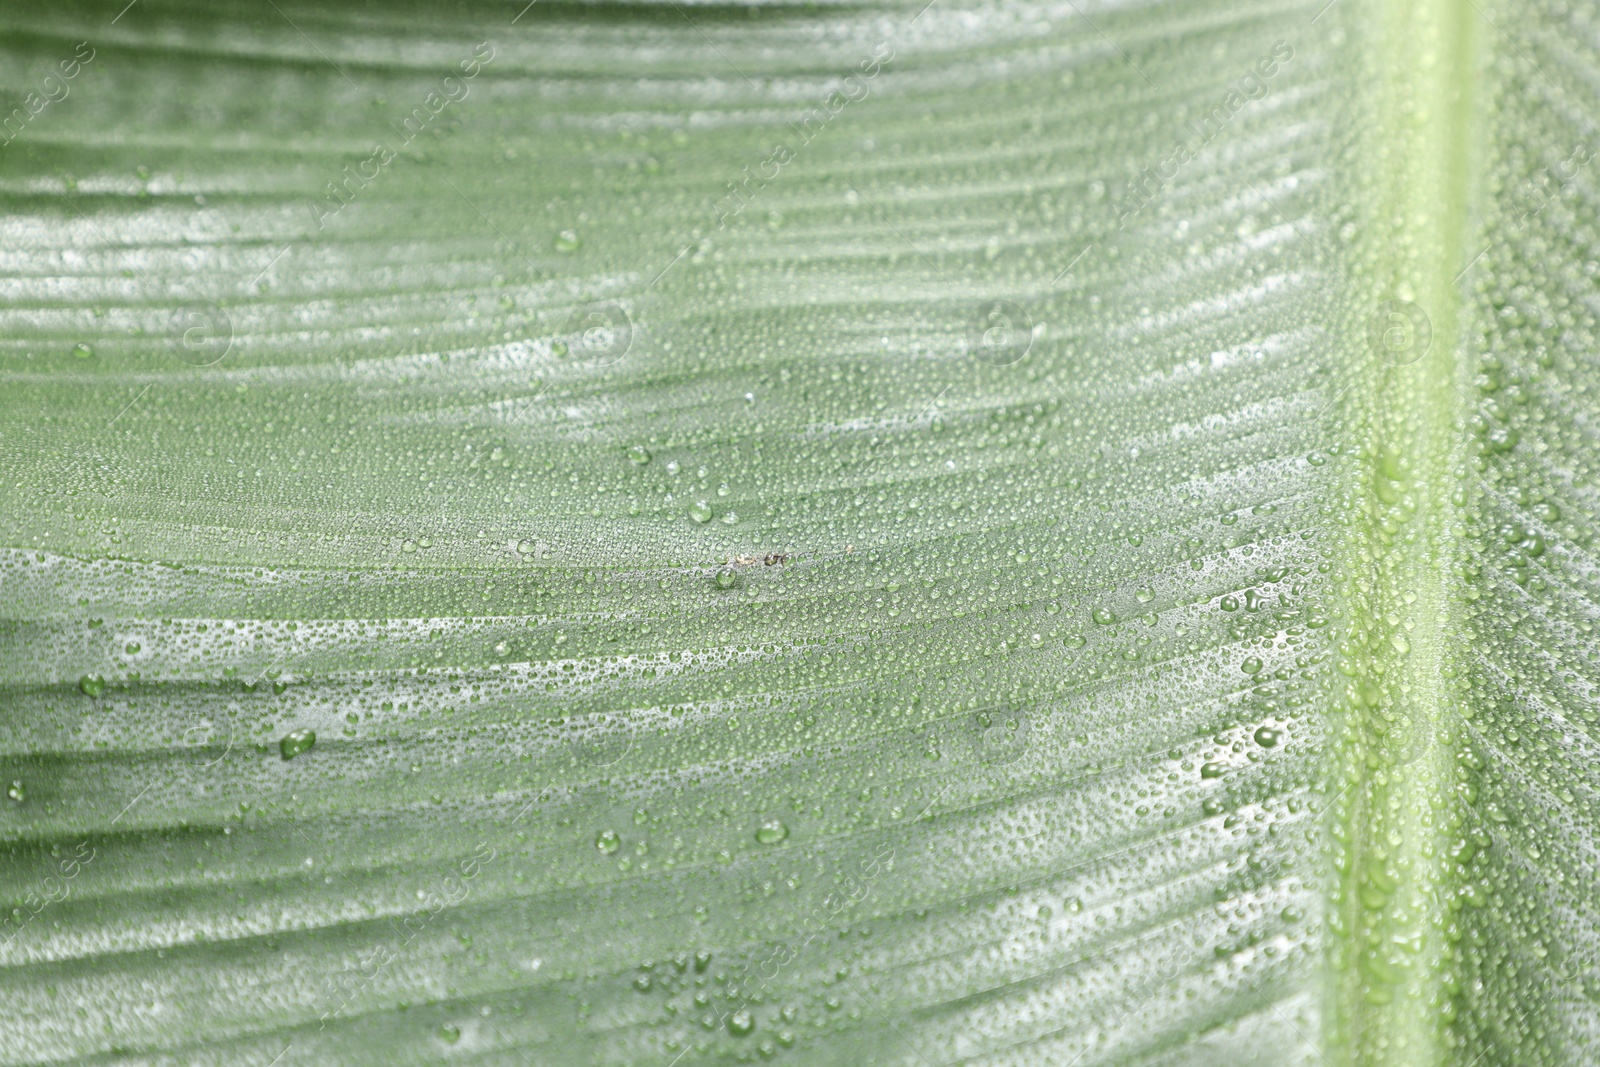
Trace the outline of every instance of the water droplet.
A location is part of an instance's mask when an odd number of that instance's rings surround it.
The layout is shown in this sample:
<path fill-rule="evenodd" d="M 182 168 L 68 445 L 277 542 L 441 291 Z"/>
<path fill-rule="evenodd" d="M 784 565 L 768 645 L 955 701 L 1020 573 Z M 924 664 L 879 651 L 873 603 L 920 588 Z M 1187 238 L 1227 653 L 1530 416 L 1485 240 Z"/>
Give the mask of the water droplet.
<path fill-rule="evenodd" d="M 280 740 L 280 752 L 283 759 L 288 760 L 311 749 L 315 745 L 316 737 L 314 730 L 307 729 L 291 731 Z"/>
<path fill-rule="evenodd" d="M 1116 621 L 1116 617 L 1114 613 L 1108 609 L 1103 607 L 1098 607 L 1092 610 L 1092 618 L 1095 623 L 1101 625 L 1108 625 Z"/>
<path fill-rule="evenodd" d="M 766 845 L 775 844 L 785 840 L 789 834 L 788 828 L 781 820 L 772 819 L 763 823 L 757 830 L 755 835 L 758 843 Z"/>
<path fill-rule="evenodd" d="M 1239 601 L 1234 597 L 1230 595 L 1221 598 L 1219 605 L 1222 610 L 1228 612 L 1236 611 L 1239 606 Z"/>
<path fill-rule="evenodd" d="M 125 645 L 125 652 L 130 655 L 136 654 L 141 650 L 141 646 L 139 642 L 133 641 L 135 642 L 130 642 Z"/>
<path fill-rule="evenodd" d="M 1204 764 L 1201 768 L 1201 777 L 1204 779 L 1212 779 L 1222 777 L 1226 768 L 1225 764 L 1217 761 L 1212 761 Z"/>
<path fill-rule="evenodd" d="M 576 231 L 571 229 L 566 229 L 559 232 L 554 241 L 554 246 L 557 251 L 563 253 L 573 253 L 581 247 L 581 241 Z"/>
<path fill-rule="evenodd" d="M 618 833 L 612 830 L 605 830 L 596 835 L 595 842 L 595 847 L 601 852 L 608 855 L 617 852 L 622 843 L 622 839 Z"/>
<path fill-rule="evenodd" d="M 722 589 L 728 589 L 733 587 L 737 581 L 737 573 L 732 567 L 721 569 L 717 574 L 715 580 L 717 586 Z"/>
<path fill-rule="evenodd" d="M 79 686 L 81 691 L 92 698 L 100 696 L 104 690 L 105 686 L 104 678 L 97 675 L 85 675 L 80 678 Z"/>
<path fill-rule="evenodd" d="M 755 1024 L 752 1014 L 747 1010 L 740 1010 L 728 1018 L 727 1027 L 730 1034 L 736 1037 L 746 1036 L 754 1030 Z"/>
<path fill-rule="evenodd" d="M 1147 587 L 1141 589 L 1136 592 L 1136 597 L 1140 603 L 1149 603 L 1154 597 L 1154 591 Z"/>
<path fill-rule="evenodd" d="M 706 524 L 713 516 L 713 512 L 709 504 L 704 501 L 698 501 L 691 505 L 688 511 L 689 518 L 698 524 Z"/>
<path fill-rule="evenodd" d="M 1263 725 L 1254 732 L 1254 741 L 1263 748 L 1271 748 L 1277 746 L 1282 738 L 1282 733 L 1277 729 Z"/>
<path fill-rule="evenodd" d="M 454 1044 L 460 1039 L 461 1033 L 459 1028 L 450 1024 L 444 1024 L 439 1027 L 438 1034 L 441 1040 L 448 1044 Z"/>
<path fill-rule="evenodd" d="M 11 801 L 21 804 L 26 798 L 26 791 L 22 780 L 13 780 L 8 786 L 6 795 Z"/>
<path fill-rule="evenodd" d="M 411 554 L 417 552 L 417 543 L 413 540 L 407 539 L 402 542 L 401 551 L 407 554 Z"/>
<path fill-rule="evenodd" d="M 1258 674 L 1263 668 L 1263 663 L 1261 659 L 1254 656 L 1246 658 L 1241 664 L 1241 669 L 1244 673 L 1252 675 Z"/>
<path fill-rule="evenodd" d="M 73 354 L 80 359 L 86 359 L 91 357 L 95 354 L 92 346 L 87 343 L 81 342 L 74 345 Z"/>
<path fill-rule="evenodd" d="M 644 466 L 651 462 L 652 456 L 651 452 L 643 446 L 638 444 L 628 447 L 627 454 L 630 461 L 637 466 Z"/>

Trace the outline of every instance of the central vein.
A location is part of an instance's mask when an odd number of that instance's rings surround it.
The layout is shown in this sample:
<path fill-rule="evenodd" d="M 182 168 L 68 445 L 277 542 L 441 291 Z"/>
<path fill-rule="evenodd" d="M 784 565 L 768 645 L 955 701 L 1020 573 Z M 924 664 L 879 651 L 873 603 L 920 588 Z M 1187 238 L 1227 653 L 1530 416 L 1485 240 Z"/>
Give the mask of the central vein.
<path fill-rule="evenodd" d="M 1352 197 L 1367 208 L 1353 274 L 1374 281 L 1372 289 L 1355 287 L 1345 346 L 1357 385 L 1346 411 L 1344 447 L 1355 465 L 1349 485 L 1345 599 L 1348 623 L 1341 648 L 1341 775 L 1332 783 L 1335 874 L 1329 918 L 1333 987 L 1328 1044 L 1342 1063 L 1423 1066 L 1445 1061 L 1448 1048 L 1450 946 L 1444 935 L 1454 901 L 1448 844 L 1457 815 L 1452 747 L 1454 677 L 1452 572 L 1459 535 L 1453 495 L 1462 467 L 1458 302 L 1453 281 L 1463 262 L 1475 17 L 1467 0 L 1373 0 L 1355 16 L 1372 104 L 1362 123 Z"/>

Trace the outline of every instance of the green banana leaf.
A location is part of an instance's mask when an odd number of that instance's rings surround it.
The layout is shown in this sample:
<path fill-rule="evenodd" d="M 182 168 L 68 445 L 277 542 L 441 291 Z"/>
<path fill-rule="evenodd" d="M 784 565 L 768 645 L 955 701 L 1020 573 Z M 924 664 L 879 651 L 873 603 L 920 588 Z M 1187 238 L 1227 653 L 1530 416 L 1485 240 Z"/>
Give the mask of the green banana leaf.
<path fill-rule="evenodd" d="M 1600 8 L 1566 0 L 843 0 L 319 3 L 311 0 L 5 0 L 0 35 L 0 1061 L 6 1064 L 945 1065 L 1581 1065 L 1600 1058 L 1598 517 Z"/>

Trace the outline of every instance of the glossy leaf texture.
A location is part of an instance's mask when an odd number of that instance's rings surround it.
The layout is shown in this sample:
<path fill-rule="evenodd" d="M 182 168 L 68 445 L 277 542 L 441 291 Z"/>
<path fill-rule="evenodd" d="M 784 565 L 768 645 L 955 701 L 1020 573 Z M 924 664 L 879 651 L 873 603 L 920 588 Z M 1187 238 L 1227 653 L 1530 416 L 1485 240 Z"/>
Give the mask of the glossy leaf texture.
<path fill-rule="evenodd" d="M 1596 308 L 1596 135 L 1600 18 L 1560 0 L 816 3 L 16 2 L 0 10 L 0 779 L 0 1061 L 18 1064 L 1272 1064 L 1586 1064 L 1596 1056 Z"/>

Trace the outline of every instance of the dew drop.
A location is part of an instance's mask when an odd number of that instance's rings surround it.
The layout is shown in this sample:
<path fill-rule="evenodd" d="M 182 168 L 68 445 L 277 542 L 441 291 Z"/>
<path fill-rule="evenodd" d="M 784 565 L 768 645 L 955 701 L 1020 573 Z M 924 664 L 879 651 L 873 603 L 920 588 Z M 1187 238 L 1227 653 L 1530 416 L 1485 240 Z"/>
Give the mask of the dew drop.
<path fill-rule="evenodd" d="M 788 828 L 781 820 L 772 819 L 763 823 L 757 830 L 755 836 L 758 843 L 765 845 L 776 844 L 786 839 L 789 834 Z"/>
<path fill-rule="evenodd" d="M 314 745 L 316 740 L 316 734 L 311 728 L 292 731 L 284 736 L 280 741 L 280 752 L 283 759 L 288 760 L 311 749 Z"/>
<path fill-rule="evenodd" d="M 617 852 L 623 842 L 620 835 L 613 830 L 605 830 L 596 835 L 595 846 L 601 853 L 609 855 Z"/>

